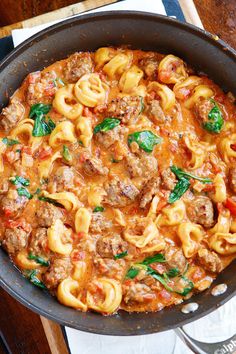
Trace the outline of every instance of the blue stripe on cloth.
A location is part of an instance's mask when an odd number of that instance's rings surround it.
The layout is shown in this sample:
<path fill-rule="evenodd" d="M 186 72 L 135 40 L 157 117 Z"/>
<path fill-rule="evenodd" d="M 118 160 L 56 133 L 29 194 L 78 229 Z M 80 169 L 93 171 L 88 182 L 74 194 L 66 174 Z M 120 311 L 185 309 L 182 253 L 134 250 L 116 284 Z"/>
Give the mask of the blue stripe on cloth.
<path fill-rule="evenodd" d="M 177 19 L 183 22 L 186 22 L 185 18 L 179 3 L 178 0 L 162 0 L 162 2 L 165 8 L 167 16 L 173 16 Z"/>

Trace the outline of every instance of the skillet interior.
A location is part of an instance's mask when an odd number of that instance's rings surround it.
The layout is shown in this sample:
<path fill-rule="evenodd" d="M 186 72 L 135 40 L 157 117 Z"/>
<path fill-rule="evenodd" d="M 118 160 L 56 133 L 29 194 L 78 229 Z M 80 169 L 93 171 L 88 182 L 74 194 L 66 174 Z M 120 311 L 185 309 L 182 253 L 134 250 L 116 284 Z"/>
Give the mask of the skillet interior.
<path fill-rule="evenodd" d="M 172 19 L 162 16 L 138 12 L 116 12 L 97 13 L 67 20 L 41 32 L 23 43 L 6 58 L 0 66 L 0 103 L 4 106 L 7 102 L 6 92 L 9 96 L 18 88 L 28 72 L 39 70 L 53 62 L 65 57 L 69 54 L 79 50 L 86 51 L 109 45 L 131 44 L 131 48 L 150 50 L 178 55 L 198 70 L 206 73 L 226 91 L 231 91 L 236 94 L 236 85 L 233 79 L 236 67 L 236 52 L 221 41 L 214 41 L 213 36 L 195 28 Z M 89 332 L 114 335 L 132 335 L 153 333 L 177 327 L 209 313 L 228 300 L 236 293 L 236 280 L 234 273 L 236 261 L 219 275 L 214 285 L 224 282 L 229 286 L 226 293 L 217 298 L 210 295 L 210 289 L 194 297 L 194 301 L 198 302 L 199 308 L 197 312 L 186 315 L 180 312 L 181 305 L 176 306 L 157 313 L 147 313 L 129 314 L 121 311 L 118 315 L 103 317 L 95 313 L 81 313 L 61 305 L 52 297 L 32 285 L 12 266 L 7 255 L 0 249 L 1 283 L 5 290 L 26 306 L 46 317 L 65 325 Z"/>

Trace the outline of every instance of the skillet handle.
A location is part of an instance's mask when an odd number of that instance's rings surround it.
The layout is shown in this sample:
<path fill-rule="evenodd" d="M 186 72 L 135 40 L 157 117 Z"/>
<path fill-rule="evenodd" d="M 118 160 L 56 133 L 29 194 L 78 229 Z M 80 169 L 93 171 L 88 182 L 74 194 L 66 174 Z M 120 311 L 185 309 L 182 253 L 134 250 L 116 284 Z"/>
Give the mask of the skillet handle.
<path fill-rule="evenodd" d="M 213 343 L 206 343 L 198 341 L 192 338 L 187 334 L 183 328 L 184 327 L 181 327 L 174 330 L 176 334 L 187 346 L 190 349 L 196 354 L 220 354 L 227 353 L 236 354 L 236 335 L 233 336 L 225 341 Z"/>

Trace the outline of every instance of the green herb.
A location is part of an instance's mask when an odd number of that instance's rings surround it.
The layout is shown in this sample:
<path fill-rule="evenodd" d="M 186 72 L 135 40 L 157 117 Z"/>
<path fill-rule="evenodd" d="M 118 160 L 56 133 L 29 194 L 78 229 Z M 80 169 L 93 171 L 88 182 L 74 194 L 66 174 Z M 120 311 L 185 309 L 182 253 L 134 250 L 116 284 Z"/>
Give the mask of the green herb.
<path fill-rule="evenodd" d="M 131 267 L 128 271 L 126 275 L 126 278 L 132 279 L 134 278 L 138 275 L 139 271 L 139 269 L 132 267 Z"/>
<path fill-rule="evenodd" d="M 171 268 L 169 271 L 164 273 L 166 276 L 171 278 L 174 277 L 178 276 L 180 273 L 180 272 L 178 268 Z"/>
<path fill-rule="evenodd" d="M 33 199 L 31 198 L 33 197 L 31 193 L 29 193 L 29 192 L 26 188 L 22 187 L 18 188 L 17 189 L 18 195 L 20 196 L 24 196 L 29 199 Z"/>
<path fill-rule="evenodd" d="M 93 210 L 94 213 L 98 212 L 102 212 L 106 209 L 104 207 L 100 206 L 96 206 Z"/>
<path fill-rule="evenodd" d="M 117 254 L 114 256 L 114 259 L 117 259 L 115 260 L 123 258 L 128 255 L 128 251 L 124 251 L 124 252 Z"/>
<path fill-rule="evenodd" d="M 174 188 L 172 192 L 170 194 L 168 201 L 168 203 L 172 204 L 173 203 L 179 199 L 180 199 L 183 194 L 187 191 L 190 186 L 190 182 L 189 179 L 182 177 L 177 183 Z"/>
<path fill-rule="evenodd" d="M 162 263 L 167 261 L 166 260 L 163 254 L 156 254 L 156 255 L 148 257 L 145 258 L 140 264 L 148 265 L 154 263 L 158 262 Z"/>
<path fill-rule="evenodd" d="M 63 150 L 62 154 L 64 159 L 69 162 L 73 161 L 72 160 L 72 157 L 68 148 L 66 145 L 63 145 Z"/>
<path fill-rule="evenodd" d="M 145 106 L 144 105 L 144 100 L 142 96 L 140 96 L 140 104 L 141 108 L 140 109 L 140 113 L 138 114 L 141 114 L 144 110 Z"/>
<path fill-rule="evenodd" d="M 176 175 L 178 179 L 181 179 L 183 177 L 188 178 L 192 178 L 199 181 L 203 183 L 212 183 L 212 180 L 209 178 L 205 178 L 199 177 L 190 173 L 184 171 L 180 168 L 177 167 L 173 165 L 170 168 L 172 172 Z"/>
<path fill-rule="evenodd" d="M 24 177 L 18 176 L 13 176 L 15 177 L 10 177 L 9 180 L 12 184 L 16 185 L 29 186 L 30 184 L 30 183 L 29 179 L 25 179 Z"/>
<path fill-rule="evenodd" d="M 119 160 L 116 160 L 116 159 L 112 157 L 111 160 L 112 163 L 119 163 Z"/>
<path fill-rule="evenodd" d="M 223 126 L 224 122 L 222 114 L 218 106 L 214 100 L 212 99 L 209 100 L 214 104 L 214 106 L 211 110 L 208 115 L 208 121 L 203 123 L 203 128 L 208 131 L 212 133 L 216 133 L 218 134 L 221 130 Z"/>
<path fill-rule="evenodd" d="M 18 140 L 10 139 L 9 139 L 5 137 L 5 138 L 2 139 L 2 141 L 5 145 L 10 146 L 16 145 L 20 143 Z"/>
<path fill-rule="evenodd" d="M 78 140 L 79 145 L 84 146 L 83 142 L 80 140 Z"/>
<path fill-rule="evenodd" d="M 52 204 L 59 207 L 63 207 L 63 205 L 62 205 L 53 199 L 47 197 L 41 196 L 40 196 L 37 198 L 41 201 L 44 201 Z"/>
<path fill-rule="evenodd" d="M 37 188 L 35 192 L 32 194 L 36 195 L 40 194 L 41 190 L 40 188 Z"/>
<path fill-rule="evenodd" d="M 17 149 L 16 151 L 17 153 L 21 153 L 21 149 Z"/>
<path fill-rule="evenodd" d="M 42 178 L 40 181 L 40 183 L 41 185 L 46 184 L 48 184 L 49 180 L 48 178 Z"/>
<path fill-rule="evenodd" d="M 147 131 L 142 131 L 133 133 L 128 136 L 128 142 L 129 146 L 132 142 L 136 142 L 139 146 L 142 149 L 146 152 L 152 152 L 155 145 L 160 144 L 162 140 L 162 138 L 156 135 L 150 131 L 146 130 Z"/>
<path fill-rule="evenodd" d="M 120 124 L 120 120 L 116 118 L 115 118 L 110 117 L 106 118 L 99 124 L 94 128 L 94 134 L 98 133 L 99 132 L 105 132 L 113 129 Z"/>
<path fill-rule="evenodd" d="M 46 289 L 46 287 L 43 282 L 40 281 L 37 276 L 37 270 L 31 270 L 33 271 L 26 272 L 26 275 L 30 282 L 34 284 L 36 286 L 43 289 Z"/>
<path fill-rule="evenodd" d="M 48 267 L 50 263 L 41 257 L 39 256 L 33 255 L 31 252 L 28 256 L 28 259 L 33 260 L 37 263 L 43 266 Z"/>
<path fill-rule="evenodd" d="M 46 114 L 50 111 L 51 107 L 51 105 L 49 104 L 38 103 L 31 106 L 30 111 L 29 117 L 33 119 L 35 119 L 37 117 L 42 116 Z"/>
<path fill-rule="evenodd" d="M 52 118 L 48 117 L 46 122 L 45 114 L 47 114 L 50 110 L 52 105 L 40 103 L 38 104 L 32 105 L 30 111 L 30 115 L 29 113 L 30 118 L 34 119 L 35 121 L 32 133 L 32 135 L 36 137 L 40 137 L 48 135 L 52 132 L 56 125 L 55 124 L 51 119 Z"/>

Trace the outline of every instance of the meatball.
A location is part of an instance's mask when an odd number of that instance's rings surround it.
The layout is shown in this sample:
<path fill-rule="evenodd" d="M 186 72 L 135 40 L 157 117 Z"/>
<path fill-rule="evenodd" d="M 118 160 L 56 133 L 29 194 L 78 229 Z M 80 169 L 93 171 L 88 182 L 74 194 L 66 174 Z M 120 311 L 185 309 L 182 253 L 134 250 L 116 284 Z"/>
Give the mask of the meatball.
<path fill-rule="evenodd" d="M 28 202 L 29 200 L 27 197 L 23 196 L 19 196 L 17 191 L 15 190 L 9 190 L 7 194 L 7 195 L 2 196 L 0 200 L 0 209 L 4 214 L 8 216 L 13 217 L 17 216 L 24 208 Z"/>
<path fill-rule="evenodd" d="M 5 248 L 8 253 L 15 253 L 20 251 L 26 247 L 29 234 L 28 232 L 19 227 L 20 228 L 10 228 L 5 230 L 5 234 L 4 238 L 2 242 L 2 246 Z"/>
<path fill-rule="evenodd" d="M 47 228 L 37 228 L 34 234 L 32 234 L 29 245 L 29 249 L 33 254 L 38 255 L 47 255 L 51 252 L 50 251 L 48 247 L 48 243 Z"/>
<path fill-rule="evenodd" d="M 212 108 L 214 108 L 214 102 L 208 99 L 200 98 L 196 103 L 194 107 L 194 110 L 198 119 L 201 123 L 209 122 L 208 115 Z"/>
<path fill-rule="evenodd" d="M 49 203 L 41 202 L 36 212 L 37 221 L 39 226 L 44 227 L 49 227 L 58 219 L 63 219 L 64 216 L 62 211 L 60 209 L 53 205 Z"/>
<path fill-rule="evenodd" d="M 200 264 L 207 270 L 214 273 L 219 273 L 223 270 L 223 266 L 222 262 L 217 254 L 206 249 L 203 248 L 198 251 L 198 253 L 197 258 Z"/>
<path fill-rule="evenodd" d="M 166 118 L 164 113 L 162 109 L 158 100 L 152 100 L 149 105 L 148 107 L 148 111 L 147 112 L 149 116 L 156 124 L 163 123 L 166 121 Z"/>
<path fill-rule="evenodd" d="M 53 178 L 53 189 L 55 189 L 55 192 L 62 192 L 71 188 L 74 186 L 74 174 L 73 170 L 70 167 L 64 166 L 58 168 Z"/>
<path fill-rule="evenodd" d="M 108 168 L 103 166 L 101 160 L 100 160 L 96 158 L 88 158 L 84 161 L 83 166 L 84 173 L 90 176 L 95 175 L 102 175 L 106 176 L 108 174 L 109 170 Z"/>
<path fill-rule="evenodd" d="M 166 189 L 167 190 L 173 190 L 177 182 L 177 180 L 174 174 L 170 169 L 169 167 L 161 172 L 161 184 L 162 188 Z"/>
<path fill-rule="evenodd" d="M 131 178 L 137 177 L 141 177 L 150 178 L 151 175 L 157 171 L 158 163 L 157 164 L 157 159 L 153 156 L 147 154 L 143 152 L 141 152 L 140 156 L 133 154 L 129 153 L 126 158 L 127 160 L 127 168 Z"/>
<path fill-rule="evenodd" d="M 139 193 L 139 190 L 130 182 L 124 182 L 119 180 L 116 176 L 112 181 L 105 184 L 105 190 L 107 194 L 104 200 L 105 203 L 113 207 L 123 207 L 130 204 L 135 200 Z"/>
<path fill-rule="evenodd" d="M 108 220 L 102 213 L 97 212 L 92 214 L 92 218 L 91 220 L 90 227 L 89 231 L 92 233 L 99 233 L 99 234 L 106 230 L 107 230 L 112 227 L 112 221 Z"/>
<path fill-rule="evenodd" d="M 117 280 L 121 280 L 124 274 L 125 266 L 125 260 L 121 259 L 116 260 L 107 258 L 103 259 L 104 258 L 97 258 L 94 260 L 94 264 L 96 268 L 96 269 L 100 275 L 107 277 L 113 278 Z"/>
<path fill-rule="evenodd" d="M 90 54 L 81 52 L 82 53 L 75 53 L 68 58 L 66 62 L 66 65 L 64 71 L 64 76 L 66 81 L 70 83 L 75 83 L 78 79 L 84 75 L 92 72 L 93 70 L 93 64 L 91 59 Z"/>
<path fill-rule="evenodd" d="M 178 268 L 181 274 L 182 273 L 185 271 L 187 263 L 187 261 L 183 254 L 182 249 L 180 249 L 176 247 L 171 246 L 167 246 L 164 253 L 166 261 L 167 261 L 169 267 L 172 268 Z"/>
<path fill-rule="evenodd" d="M 160 178 L 156 177 L 154 177 L 152 178 L 146 182 L 142 189 L 140 193 L 140 208 L 145 208 L 148 203 L 150 203 L 153 197 L 159 190 L 160 182 Z"/>
<path fill-rule="evenodd" d="M 123 298 L 125 303 L 135 302 L 142 303 L 143 303 L 147 301 L 152 301 L 156 296 L 149 286 L 146 285 L 141 283 L 136 283 L 132 282 L 131 284 L 127 285 L 123 284 L 122 288 L 123 292 Z"/>
<path fill-rule="evenodd" d="M 113 129 L 106 132 L 100 132 L 95 135 L 96 140 L 102 145 L 106 148 L 108 148 L 114 144 L 116 142 L 121 140 L 124 135 L 127 131 L 127 128 L 119 125 Z"/>
<path fill-rule="evenodd" d="M 72 267 L 71 261 L 69 256 L 60 256 L 56 255 L 58 256 L 53 256 L 50 260 L 50 266 L 46 272 L 43 276 L 43 280 L 48 289 L 56 289 L 59 284 L 62 281 L 70 275 L 73 265 Z"/>
<path fill-rule="evenodd" d="M 154 53 L 148 53 L 146 57 L 140 60 L 139 65 L 141 67 L 145 74 L 148 79 L 153 80 L 157 79 L 157 71 L 159 63 L 159 61 Z"/>
<path fill-rule="evenodd" d="M 19 100 L 15 99 L 13 99 L 7 107 L 3 108 L 2 112 L 0 116 L 0 128 L 7 132 L 16 126 L 17 123 L 23 118 L 24 112 L 25 111 L 24 107 L 20 102 Z"/>
<path fill-rule="evenodd" d="M 212 201 L 207 197 L 205 196 L 196 196 L 189 204 L 187 208 L 187 214 L 190 220 L 191 221 L 195 223 L 199 224 L 207 228 L 212 227 L 214 224 L 214 210 Z"/>
<path fill-rule="evenodd" d="M 142 110 L 142 102 L 140 96 L 126 96 L 124 97 L 119 97 L 112 100 L 108 105 L 106 115 L 112 117 L 114 117 L 120 119 L 122 123 L 135 123 Z"/>
<path fill-rule="evenodd" d="M 236 169 L 235 167 L 231 167 L 233 168 L 230 168 L 228 177 L 229 181 L 229 184 L 233 192 L 236 193 Z"/>
<path fill-rule="evenodd" d="M 114 256 L 127 250 L 128 245 L 126 241 L 125 241 L 117 234 L 111 234 L 113 235 L 101 236 L 98 240 L 96 246 L 96 250 L 99 255 L 104 258 L 113 258 Z"/>
<path fill-rule="evenodd" d="M 51 103 L 55 94 L 57 89 L 55 83 L 54 83 L 57 76 L 55 72 L 53 71 L 49 71 L 51 72 L 37 72 L 29 74 L 28 77 L 29 85 L 26 94 L 26 99 L 29 105 L 32 105 L 38 103 L 42 103 L 46 104 Z"/>

